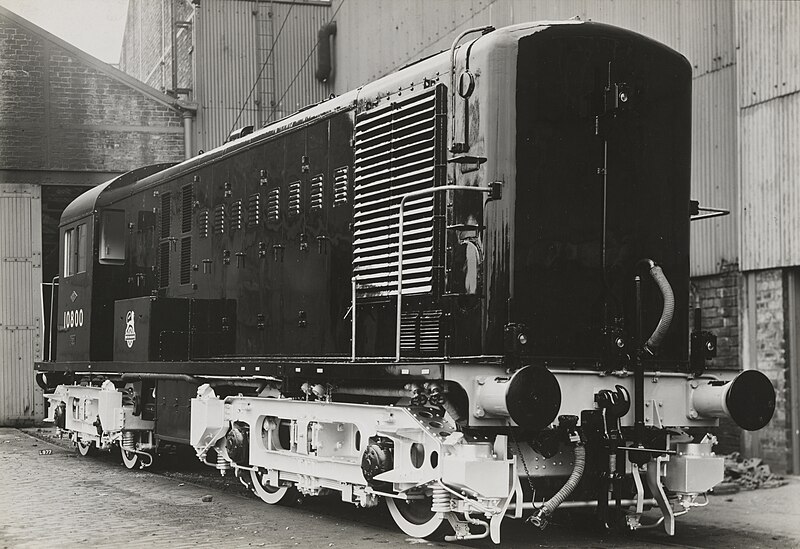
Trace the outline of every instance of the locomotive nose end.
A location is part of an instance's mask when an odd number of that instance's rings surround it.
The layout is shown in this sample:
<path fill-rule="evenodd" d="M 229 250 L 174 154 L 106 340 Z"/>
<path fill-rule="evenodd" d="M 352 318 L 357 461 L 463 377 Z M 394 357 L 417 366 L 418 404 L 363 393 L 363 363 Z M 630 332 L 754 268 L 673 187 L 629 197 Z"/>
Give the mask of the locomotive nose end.
<path fill-rule="evenodd" d="M 753 431 L 761 429 L 768 424 L 774 413 L 776 401 L 776 394 L 773 386 L 768 377 L 758 370 L 746 370 L 731 381 L 723 384 L 713 382 L 697 387 L 693 392 L 691 398 L 691 413 L 704 417 L 729 417 L 744 430 Z"/>
<path fill-rule="evenodd" d="M 768 424 L 774 413 L 776 401 L 776 395 L 773 385 L 767 376 L 758 370 L 746 370 L 729 383 L 730 387 L 727 391 L 725 399 L 730 416 L 737 425 L 746 430 L 751 431 L 759 430 Z"/>
<path fill-rule="evenodd" d="M 483 378 L 478 381 L 479 389 L 476 402 L 476 417 L 510 417 L 518 426 L 536 429 L 544 429 L 555 421 L 561 406 L 561 390 L 557 379 L 547 368 L 540 366 L 526 366 L 517 371 L 509 378 L 501 377 Z"/>

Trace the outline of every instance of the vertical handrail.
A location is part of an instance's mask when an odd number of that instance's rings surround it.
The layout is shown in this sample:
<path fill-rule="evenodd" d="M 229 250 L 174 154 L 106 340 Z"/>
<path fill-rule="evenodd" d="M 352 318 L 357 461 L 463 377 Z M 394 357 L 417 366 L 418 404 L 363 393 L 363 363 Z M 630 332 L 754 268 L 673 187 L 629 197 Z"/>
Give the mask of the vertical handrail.
<path fill-rule="evenodd" d="M 459 34 L 451 45 L 450 52 L 450 98 L 451 120 L 451 153 L 454 145 L 456 137 L 455 126 L 455 101 L 456 89 L 455 82 L 456 78 L 455 74 L 456 68 L 456 49 L 461 40 L 468 35 L 480 32 L 485 34 L 496 29 L 492 26 L 482 26 L 468 29 Z"/>
<path fill-rule="evenodd" d="M 52 322 L 54 310 L 54 300 L 55 288 L 60 284 L 56 281 L 61 281 L 58 275 L 52 278 L 51 285 L 50 308 L 50 314 L 48 320 L 49 337 L 48 346 L 48 361 L 52 363 L 53 335 L 53 329 Z"/>
<path fill-rule="evenodd" d="M 355 362 L 356 356 L 356 278 L 354 275 L 351 279 L 351 350 L 351 361 Z"/>
<path fill-rule="evenodd" d="M 401 198 L 399 206 L 398 231 L 398 252 L 397 261 L 398 265 L 397 288 L 396 334 L 395 348 L 395 361 L 400 363 L 401 357 L 401 324 L 402 302 L 403 274 L 403 254 L 404 224 L 404 213 L 406 200 L 416 197 L 434 193 L 453 190 L 479 192 L 487 194 L 491 193 L 491 187 L 477 187 L 457 185 L 445 185 L 442 186 L 412 191 L 406 194 Z"/>

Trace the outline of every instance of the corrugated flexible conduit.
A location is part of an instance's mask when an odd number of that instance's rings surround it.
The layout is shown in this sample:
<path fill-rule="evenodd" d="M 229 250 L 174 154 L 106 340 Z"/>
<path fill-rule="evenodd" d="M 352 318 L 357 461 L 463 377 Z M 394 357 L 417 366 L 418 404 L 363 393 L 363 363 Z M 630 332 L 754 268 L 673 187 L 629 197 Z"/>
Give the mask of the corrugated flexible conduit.
<path fill-rule="evenodd" d="M 671 286 L 668 281 L 661 268 L 653 262 L 648 260 L 650 265 L 649 273 L 658 287 L 663 297 L 663 308 L 661 317 L 653 333 L 644 345 L 644 349 L 653 356 L 662 342 L 670 326 L 673 317 L 675 305 L 674 296 Z"/>
<path fill-rule="evenodd" d="M 569 478 L 561 489 L 551 498 L 544 503 L 533 516 L 528 519 L 534 525 L 542 529 L 546 527 L 549 517 L 558 507 L 575 489 L 582 477 L 585 467 L 585 449 L 582 443 L 577 443 L 574 450 L 574 466 Z"/>

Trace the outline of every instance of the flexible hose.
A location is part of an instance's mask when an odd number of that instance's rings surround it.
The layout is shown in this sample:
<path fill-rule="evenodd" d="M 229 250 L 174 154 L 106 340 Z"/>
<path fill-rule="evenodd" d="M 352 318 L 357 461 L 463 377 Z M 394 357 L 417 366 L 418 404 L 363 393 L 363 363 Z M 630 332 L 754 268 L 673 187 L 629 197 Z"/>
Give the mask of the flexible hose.
<path fill-rule="evenodd" d="M 547 519 L 557 508 L 575 489 L 582 477 L 585 466 L 585 447 L 580 443 L 575 446 L 574 453 L 574 466 L 569 478 L 561 489 L 551 498 L 542 505 L 536 514 L 529 519 L 534 525 L 544 528 L 547 523 Z"/>
<path fill-rule="evenodd" d="M 653 264 L 650 270 L 650 274 L 661 292 L 663 299 L 663 308 L 661 317 L 653 333 L 644 345 L 645 350 L 651 354 L 655 354 L 655 350 L 659 347 L 665 336 L 670 326 L 673 317 L 675 305 L 674 297 L 672 289 L 668 281 L 661 268 L 657 265 Z"/>

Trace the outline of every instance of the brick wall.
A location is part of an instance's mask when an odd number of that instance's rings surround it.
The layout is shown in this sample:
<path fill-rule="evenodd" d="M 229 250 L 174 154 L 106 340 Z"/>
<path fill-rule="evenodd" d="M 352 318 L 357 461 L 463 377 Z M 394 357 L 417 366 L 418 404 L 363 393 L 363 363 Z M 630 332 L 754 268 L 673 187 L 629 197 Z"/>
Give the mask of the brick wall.
<path fill-rule="evenodd" d="M 717 357 L 708 364 L 710 370 L 740 370 L 742 366 L 740 355 L 739 324 L 739 300 L 742 284 L 742 276 L 734 263 L 726 272 L 717 275 L 693 278 L 690 287 L 690 315 L 695 307 L 700 307 L 702 312 L 702 329 L 713 332 L 717 337 L 718 348 Z M 690 327 L 693 327 L 693 317 L 690 316 Z"/>
<path fill-rule="evenodd" d="M 172 23 L 190 21 L 193 9 L 189 0 L 130 0 L 120 63 L 121 70 L 141 81 L 164 92 L 170 93 L 176 88 L 191 89 L 193 85 L 192 55 L 193 50 L 191 22 L 188 26 L 177 26 Z M 173 82 L 172 54 L 173 32 L 178 60 L 177 82 Z M 191 100 L 191 93 L 182 95 Z"/>
<path fill-rule="evenodd" d="M 758 369 L 770 378 L 776 391 L 776 407 L 772 422 L 759 433 L 760 454 L 776 471 L 785 472 L 790 467 L 788 429 L 786 410 L 787 406 L 788 370 L 786 360 L 785 317 L 787 312 L 784 288 L 784 278 L 782 269 L 758 271 L 754 276 L 755 284 L 755 353 Z"/>
<path fill-rule="evenodd" d="M 690 301 L 691 307 L 701 306 L 703 316 L 703 328 L 716 334 L 718 338 L 718 356 L 709 363 L 709 371 L 732 375 L 744 368 L 757 368 L 770 378 L 776 391 L 776 409 L 772 421 L 761 431 L 747 435 L 742 445 L 742 430 L 730 420 L 721 420 L 719 428 L 715 430 L 719 443 L 715 451 L 726 454 L 744 448 L 746 455 L 761 457 L 776 471 L 785 472 L 789 466 L 790 426 L 787 420 L 787 409 L 789 398 L 789 371 L 787 365 L 786 316 L 789 312 L 786 298 L 784 273 L 779 269 L 742 274 L 734 263 L 725 273 L 692 279 Z M 746 357 L 742 356 L 743 338 L 749 338 L 748 344 L 754 341 L 755 347 Z M 744 325 L 755 333 L 743 333 L 742 315 L 749 315 L 750 321 Z M 745 276 L 752 287 L 745 291 Z M 745 361 L 756 361 L 752 365 Z M 756 307 L 752 312 L 748 307 Z"/>
<path fill-rule="evenodd" d="M 693 326 L 693 309 L 700 306 L 702 314 L 702 329 L 713 332 L 717 337 L 718 348 L 717 357 L 708 363 L 709 373 L 726 373 L 732 376 L 742 368 L 740 345 L 739 301 L 743 282 L 743 278 L 736 265 L 732 263 L 723 273 L 711 276 L 693 278 L 690 287 L 690 330 Z M 718 444 L 714 451 L 719 454 L 728 454 L 740 450 L 742 430 L 731 420 L 721 418 L 719 427 L 713 430 L 718 439 Z M 701 429 L 693 435 L 702 436 L 705 431 Z"/>
<path fill-rule="evenodd" d="M 126 171 L 150 163 L 183 160 L 183 141 L 182 118 L 177 112 L 138 89 L 129 86 L 87 62 L 81 54 L 65 48 L 0 16 L 0 148 L 3 152 L 0 169 L 91 171 Z"/>

